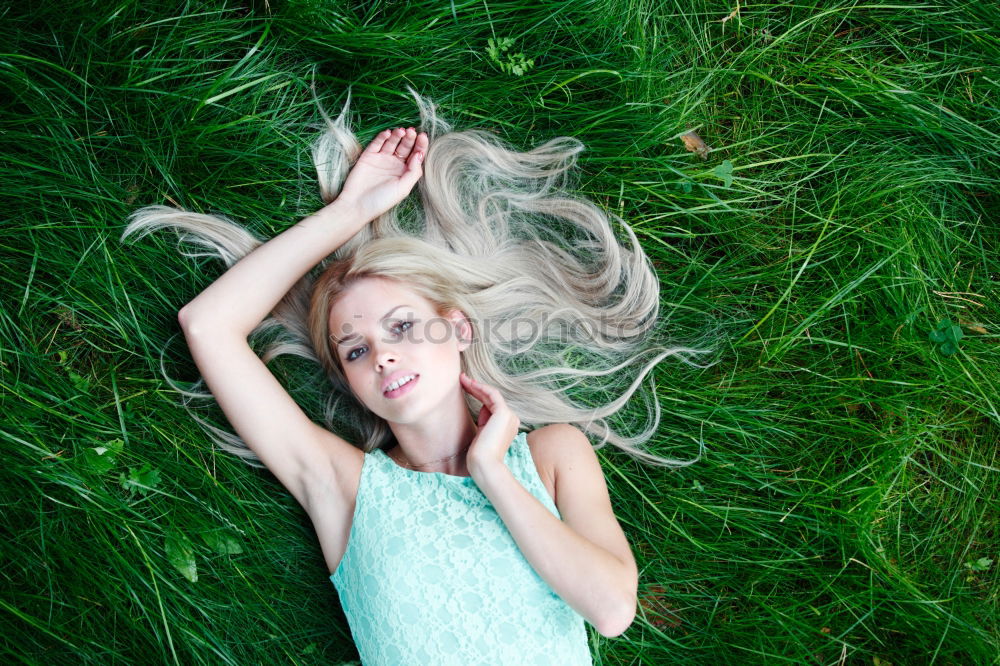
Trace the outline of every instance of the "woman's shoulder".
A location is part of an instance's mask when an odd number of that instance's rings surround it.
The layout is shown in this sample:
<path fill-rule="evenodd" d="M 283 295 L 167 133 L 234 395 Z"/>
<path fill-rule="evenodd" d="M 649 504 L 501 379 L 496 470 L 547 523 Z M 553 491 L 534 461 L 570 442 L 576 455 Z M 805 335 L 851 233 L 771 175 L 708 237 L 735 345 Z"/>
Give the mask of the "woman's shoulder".
<path fill-rule="evenodd" d="M 556 423 L 537 428 L 527 433 L 526 438 L 534 455 L 536 447 L 542 453 L 551 453 L 550 449 L 558 449 L 568 443 L 578 443 L 582 441 L 588 441 L 585 434 L 574 425 L 566 423 Z"/>
<path fill-rule="evenodd" d="M 564 423 L 547 425 L 528 432 L 526 438 L 527 444 L 539 475 L 554 501 L 558 494 L 556 482 L 560 460 L 565 460 L 566 456 L 560 454 L 565 452 L 568 447 L 579 446 L 581 441 L 590 447 L 589 441 L 579 429 L 572 425 Z"/>

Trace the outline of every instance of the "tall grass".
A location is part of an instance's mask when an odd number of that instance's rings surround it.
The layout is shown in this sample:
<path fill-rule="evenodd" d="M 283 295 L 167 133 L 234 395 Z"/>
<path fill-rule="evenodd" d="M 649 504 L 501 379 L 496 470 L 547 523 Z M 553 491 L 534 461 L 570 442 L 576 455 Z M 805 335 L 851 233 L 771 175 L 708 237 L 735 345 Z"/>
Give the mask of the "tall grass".
<path fill-rule="evenodd" d="M 459 128 L 485 127 L 526 148 L 563 133 L 585 141 L 578 188 L 632 223 L 661 274 L 664 325 L 680 341 L 714 329 L 727 340 L 724 361 L 703 372 L 667 365 L 655 375 L 665 424 L 653 447 L 659 454 L 687 458 L 705 440 L 706 458 L 680 472 L 647 468 L 608 448 L 599 451 L 615 509 L 641 567 L 638 616 L 625 635 L 607 640 L 590 627 L 595 663 L 996 664 L 1000 648 L 998 621 L 1000 379 L 998 284 L 1000 13 L 991 3 L 728 2 L 631 0 L 504 2 L 308 2 L 92 3 L 11 3 L 0 13 L 0 216 L 3 226 L 0 283 L 1 470 L 0 660 L 26 664 L 326 664 L 358 660 L 308 518 L 272 476 L 213 450 L 162 374 L 187 383 L 198 376 L 176 324 L 176 311 L 222 273 L 218 262 L 180 257 L 175 238 L 163 234 L 127 246 L 118 241 L 127 214 L 141 205 L 163 203 L 230 216 L 271 237 L 321 206 L 307 148 L 319 120 L 309 87 L 333 110 L 351 85 L 356 126 L 368 134 L 419 120 L 404 84 L 432 97 Z M 280 360 L 270 367 L 310 414 L 322 398 L 315 369 Z M 954 349 L 930 337 L 944 319 L 964 334 Z M 679 137 L 691 129 L 711 148 L 701 159 Z M 230 427 L 216 406 L 201 415 L 220 428 Z"/>

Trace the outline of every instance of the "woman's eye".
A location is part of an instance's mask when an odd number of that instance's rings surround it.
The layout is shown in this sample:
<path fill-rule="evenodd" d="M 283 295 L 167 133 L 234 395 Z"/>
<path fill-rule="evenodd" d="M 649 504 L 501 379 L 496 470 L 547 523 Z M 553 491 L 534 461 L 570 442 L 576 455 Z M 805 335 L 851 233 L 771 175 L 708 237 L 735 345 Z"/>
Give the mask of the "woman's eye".
<path fill-rule="evenodd" d="M 393 330 L 402 333 L 412 327 L 414 325 L 412 321 L 407 320 L 405 321 L 398 322 L 393 325 Z M 353 361 L 358 357 L 358 353 L 366 349 L 366 347 L 362 346 L 349 352 L 345 358 L 348 361 Z"/>

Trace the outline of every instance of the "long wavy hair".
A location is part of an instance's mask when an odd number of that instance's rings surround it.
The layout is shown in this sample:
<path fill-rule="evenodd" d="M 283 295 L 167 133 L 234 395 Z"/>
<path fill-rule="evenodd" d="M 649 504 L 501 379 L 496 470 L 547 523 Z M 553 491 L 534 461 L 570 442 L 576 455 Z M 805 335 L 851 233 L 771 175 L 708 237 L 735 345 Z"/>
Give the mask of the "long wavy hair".
<path fill-rule="evenodd" d="M 489 132 L 475 129 L 456 131 L 438 114 L 436 105 L 410 89 L 430 141 L 418 186 L 419 206 L 411 196 L 370 223 L 297 282 L 250 335 L 249 340 L 278 332 L 261 356 L 265 364 L 284 354 L 304 358 L 319 365 L 330 385 L 323 416 L 326 426 L 336 432 L 338 422 L 355 431 L 341 434 L 367 452 L 395 444 L 389 425 L 355 398 L 330 343 L 329 312 L 345 289 L 357 280 L 371 277 L 395 280 L 429 300 L 441 316 L 453 308 L 463 311 L 473 326 L 473 343 L 460 355 L 463 372 L 498 388 L 526 430 L 551 423 L 574 423 L 602 448 L 607 442 L 652 465 L 682 466 L 700 458 L 682 461 L 654 455 L 642 447 L 660 427 L 660 403 L 643 392 L 647 426 L 629 437 L 615 430 L 607 421 L 626 405 L 652 370 L 668 356 L 700 368 L 691 358 L 716 351 L 712 346 L 660 344 L 659 283 L 650 261 L 629 225 L 585 198 L 571 195 L 570 176 L 583 144 L 575 138 L 559 136 L 527 152 L 517 151 Z M 131 214 L 121 240 L 163 228 L 174 228 L 183 240 L 203 247 L 230 266 L 264 242 L 242 226 L 223 217 L 149 205 Z M 326 126 L 311 148 L 323 201 L 332 203 L 363 147 L 348 126 L 350 92 L 340 115 L 333 120 L 319 107 Z M 214 427 L 193 415 L 220 447 L 259 467 L 258 459 L 237 435 Z M 171 383 L 185 399 L 211 398 L 211 393 L 182 389 Z M 479 414 L 479 402 L 465 394 L 471 415 Z M 625 237 L 627 247 L 616 238 L 612 218 Z M 599 396 L 588 405 L 578 399 L 587 393 Z"/>

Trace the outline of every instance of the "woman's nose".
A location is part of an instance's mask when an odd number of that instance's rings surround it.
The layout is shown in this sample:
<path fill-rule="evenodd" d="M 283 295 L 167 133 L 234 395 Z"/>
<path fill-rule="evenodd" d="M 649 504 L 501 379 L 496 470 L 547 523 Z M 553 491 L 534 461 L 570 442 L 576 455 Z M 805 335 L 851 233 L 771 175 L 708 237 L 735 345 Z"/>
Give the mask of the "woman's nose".
<path fill-rule="evenodd" d="M 382 349 L 376 352 L 376 361 L 379 366 L 384 368 L 391 363 L 395 363 L 397 359 L 397 356 L 395 351 L 391 349 Z"/>

